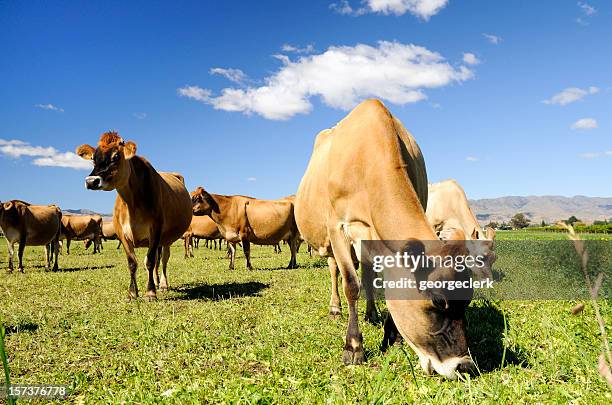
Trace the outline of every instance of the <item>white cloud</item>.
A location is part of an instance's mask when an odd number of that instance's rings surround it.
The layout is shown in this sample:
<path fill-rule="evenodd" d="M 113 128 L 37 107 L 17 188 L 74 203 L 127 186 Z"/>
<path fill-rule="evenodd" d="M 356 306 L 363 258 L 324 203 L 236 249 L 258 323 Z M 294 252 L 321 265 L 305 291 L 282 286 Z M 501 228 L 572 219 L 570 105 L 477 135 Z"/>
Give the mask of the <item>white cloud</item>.
<path fill-rule="evenodd" d="M 301 54 L 306 54 L 313 53 L 315 50 L 314 45 L 310 44 L 302 48 L 288 44 L 283 44 L 281 48 L 282 52 L 289 52 Z"/>
<path fill-rule="evenodd" d="M 483 35 L 487 40 L 489 42 L 492 44 L 496 45 L 500 43 L 502 40 L 502 38 L 493 34 L 483 33 Z"/>
<path fill-rule="evenodd" d="M 591 16 L 597 13 L 597 10 L 592 6 L 586 3 L 582 2 L 578 2 L 577 4 L 585 15 L 587 16 Z"/>
<path fill-rule="evenodd" d="M 36 158 L 31 162 L 38 166 L 48 166 L 63 167 L 75 169 L 91 169 L 92 165 L 91 161 L 87 161 L 82 159 L 73 152 L 60 152 L 56 149 L 52 147 L 34 146 L 26 142 L 19 140 L 8 140 L 0 139 L 0 154 L 13 158 L 18 158 L 25 156 Z"/>
<path fill-rule="evenodd" d="M 476 56 L 475 54 L 471 53 L 464 53 L 463 56 L 463 62 L 469 65 L 476 65 L 480 63 L 480 61 Z"/>
<path fill-rule="evenodd" d="M 466 157 L 466 160 L 472 162 L 478 161 L 478 158 L 477 158 L 473 156 L 470 156 Z"/>
<path fill-rule="evenodd" d="M 64 109 L 58 107 L 52 104 L 37 104 L 33 105 L 37 108 L 38 108 L 46 110 L 50 110 L 60 112 L 64 112 Z"/>
<path fill-rule="evenodd" d="M 592 86 L 591 87 L 584 89 L 572 87 L 573 88 L 567 88 L 560 92 L 554 95 L 549 99 L 542 102 L 546 104 L 551 104 L 564 105 L 580 100 L 586 96 L 598 93 L 600 90 L 599 88 Z"/>
<path fill-rule="evenodd" d="M 612 149 L 611 151 L 597 152 L 593 152 L 583 153 L 579 154 L 579 157 L 583 158 L 590 159 L 601 157 L 612 157 Z"/>
<path fill-rule="evenodd" d="M 257 178 L 255 177 L 249 177 L 248 176 L 247 181 L 253 182 L 257 180 Z"/>
<path fill-rule="evenodd" d="M 240 84 L 247 80 L 247 77 L 242 70 L 229 68 L 230 69 L 222 68 L 213 68 L 208 72 L 211 74 L 218 74 L 235 83 Z"/>
<path fill-rule="evenodd" d="M 386 15 L 393 14 L 399 16 L 407 12 L 426 21 L 439 12 L 448 4 L 448 0 L 361 0 L 365 7 L 355 8 L 351 6 L 348 0 L 341 0 L 336 3 L 331 3 L 330 8 L 341 14 L 358 16 L 368 13 L 378 13 Z"/>
<path fill-rule="evenodd" d="M 212 105 L 216 109 L 242 112 L 246 114 L 256 113 L 268 119 L 280 120 L 288 119 L 294 115 L 308 113 L 312 108 L 310 97 L 319 96 L 325 105 L 346 110 L 353 108 L 358 102 L 368 97 L 377 97 L 398 105 L 416 102 L 427 98 L 423 89 L 441 87 L 457 82 L 463 82 L 473 77 L 473 72 L 465 66 L 453 67 L 439 54 L 423 47 L 395 42 L 380 41 L 376 47 L 362 44 L 354 46 L 334 46 L 320 54 L 302 56 L 294 61 L 284 55 L 277 56 L 283 65 L 277 72 L 264 79 L 264 85 L 259 87 L 249 86 L 245 88 L 224 88 L 219 95 L 213 96 L 211 90 L 192 85 L 177 89 L 179 95 Z"/>
<path fill-rule="evenodd" d="M 594 129 L 598 127 L 598 124 L 596 120 L 592 118 L 584 118 L 577 120 L 573 125 L 572 123 L 571 129 Z"/>
<path fill-rule="evenodd" d="M 134 117 L 140 120 L 145 119 L 147 117 L 147 113 L 143 112 L 137 112 L 132 114 Z"/>

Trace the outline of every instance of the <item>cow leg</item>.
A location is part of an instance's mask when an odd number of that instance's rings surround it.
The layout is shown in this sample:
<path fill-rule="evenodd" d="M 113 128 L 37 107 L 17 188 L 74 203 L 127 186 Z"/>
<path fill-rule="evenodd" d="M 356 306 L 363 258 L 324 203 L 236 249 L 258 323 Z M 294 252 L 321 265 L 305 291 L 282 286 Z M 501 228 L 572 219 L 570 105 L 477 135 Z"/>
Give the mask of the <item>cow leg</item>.
<path fill-rule="evenodd" d="M 344 233 L 336 227 L 328 227 L 333 253 L 341 273 L 344 292 L 348 305 L 349 318 L 344 350 L 342 358 L 345 365 L 356 364 L 360 364 L 364 361 L 363 340 L 359 325 L 357 307 L 360 288 L 360 283 L 351 255 L 350 247 L 347 243 Z"/>
<path fill-rule="evenodd" d="M 150 243 L 147 254 L 146 266 L 148 271 L 147 291 L 145 296 L 148 301 L 152 301 L 156 299 L 156 286 L 154 276 L 154 272 L 157 273 L 157 267 L 159 263 L 158 259 L 160 246 L 159 246 L 161 234 L 158 230 L 152 230 L 151 232 Z"/>
<path fill-rule="evenodd" d="M 334 319 L 339 317 L 341 314 L 341 303 L 338 290 L 338 269 L 336 261 L 332 256 L 327 258 L 331 279 L 331 295 L 329 309 L 329 316 Z"/>
<path fill-rule="evenodd" d="M 157 253 L 154 266 L 154 279 L 155 287 L 158 288 L 160 284 L 159 269 L 161 254 L 162 247 L 160 245 L 158 249 L 157 248 Z M 146 262 L 145 260 L 145 264 L 146 266 Z"/>
<path fill-rule="evenodd" d="M 130 270 L 130 284 L 128 292 L 127 300 L 135 299 L 139 296 L 136 277 L 138 263 L 133 242 L 128 240 L 124 240 L 121 244 L 123 247 L 127 257 L 129 272 Z"/>
<path fill-rule="evenodd" d="M 8 271 L 9 273 L 13 271 L 14 269 L 13 265 L 14 247 L 14 242 L 10 242 L 7 240 L 8 251 L 9 255 L 8 260 Z"/>
<path fill-rule="evenodd" d="M 235 259 L 236 246 L 235 242 L 228 242 L 228 253 L 230 258 L 230 262 L 229 269 L 232 270 L 234 269 Z"/>
<path fill-rule="evenodd" d="M 167 265 L 170 255 L 170 246 L 164 246 L 162 249 L 161 256 L 162 272 L 162 276 L 161 281 L 159 285 L 160 291 L 164 291 L 164 292 L 168 290 L 169 286 L 167 279 Z"/>
<path fill-rule="evenodd" d="M 242 242 L 243 246 L 243 250 L 245 255 L 247 268 L 249 270 L 253 270 L 250 259 L 250 242 L 247 240 L 243 240 Z"/>
<path fill-rule="evenodd" d="M 122 244 L 123 243 L 119 240 L 118 244 L 116 250 L 117 248 L 117 250 L 121 248 Z"/>
<path fill-rule="evenodd" d="M 391 345 L 396 344 L 401 344 L 403 338 L 399 332 L 394 322 L 390 313 L 388 313 L 384 323 L 384 336 L 380 348 L 381 352 L 385 352 Z"/>
<path fill-rule="evenodd" d="M 291 256 L 289 264 L 287 267 L 289 269 L 294 269 L 298 267 L 297 264 L 297 258 L 296 260 L 297 254 L 297 246 L 298 248 L 297 239 L 293 238 L 289 240 L 289 244 Z M 279 244 L 279 248 L 280 250 L 280 246 Z"/>
<path fill-rule="evenodd" d="M 26 235 L 24 235 L 20 238 L 19 242 L 18 251 L 18 271 L 22 273 L 24 273 L 23 262 L 23 254 L 25 249 L 26 243 Z"/>
<path fill-rule="evenodd" d="M 70 253 L 70 245 L 71 241 L 70 239 L 66 239 L 66 254 L 69 255 Z"/>
<path fill-rule="evenodd" d="M 54 239 L 52 243 L 54 256 L 55 256 L 54 261 L 53 271 L 58 271 L 58 266 L 59 246 L 59 232 Z"/>
<path fill-rule="evenodd" d="M 45 254 L 45 270 L 48 271 L 50 267 L 50 260 L 51 248 L 51 244 L 49 243 L 50 244 L 45 244 L 44 248 Z"/>
<path fill-rule="evenodd" d="M 184 241 L 184 257 L 186 260 L 189 256 L 188 251 L 189 241 L 189 237 L 187 236 L 185 236 Z"/>

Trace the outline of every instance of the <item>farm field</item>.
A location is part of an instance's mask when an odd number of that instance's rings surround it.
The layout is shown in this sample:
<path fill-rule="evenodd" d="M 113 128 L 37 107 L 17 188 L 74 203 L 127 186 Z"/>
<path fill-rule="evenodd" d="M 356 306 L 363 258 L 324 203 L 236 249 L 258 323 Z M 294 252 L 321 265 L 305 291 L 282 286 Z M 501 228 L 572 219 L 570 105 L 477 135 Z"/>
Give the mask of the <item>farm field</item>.
<path fill-rule="evenodd" d="M 171 291 L 159 294 L 157 302 L 125 302 L 129 278 L 124 252 L 113 241 L 105 243 L 103 253 L 97 256 L 83 250 L 82 243 L 74 243 L 71 255 L 60 256 L 60 273 L 44 272 L 42 247 L 26 247 L 25 274 L 6 274 L 7 250 L 3 241 L 0 251 L 0 318 L 5 327 L 12 383 L 68 384 L 72 391 L 71 400 L 84 402 L 169 403 L 234 402 L 261 403 L 510 403 L 551 403 L 602 404 L 612 402 L 612 393 L 596 371 L 601 342 L 592 307 L 587 301 L 584 312 L 574 317 L 570 312 L 576 301 L 473 301 L 467 312 L 470 349 L 480 371 L 464 380 L 448 381 L 436 375 L 427 377 L 418 366 L 418 358 L 407 345 L 393 347 L 384 354 L 378 349 L 383 335 L 382 326 L 361 322 L 367 359 L 365 365 L 345 367 L 341 361 L 346 325 L 346 304 L 342 319 L 332 320 L 327 315 L 330 283 L 325 260 L 309 257 L 302 246 L 297 270 L 284 269 L 289 260 L 288 248 L 275 255 L 272 247 L 252 246 L 253 271 L 247 271 L 241 249 L 238 254 L 236 270 L 228 270 L 224 251 L 207 249 L 202 242 L 193 259 L 184 259 L 182 244 L 174 244 L 168 270 Z M 498 231 L 498 240 L 566 238 L 561 233 Z M 602 314 L 612 335 L 612 301 L 600 300 Z M 139 284 L 141 295 L 145 288 L 144 249 L 140 249 Z M 496 265 L 520 265 L 520 257 L 501 257 Z M 611 240 L 610 236 L 596 235 L 592 238 Z M 384 302 L 377 305 L 384 312 Z"/>

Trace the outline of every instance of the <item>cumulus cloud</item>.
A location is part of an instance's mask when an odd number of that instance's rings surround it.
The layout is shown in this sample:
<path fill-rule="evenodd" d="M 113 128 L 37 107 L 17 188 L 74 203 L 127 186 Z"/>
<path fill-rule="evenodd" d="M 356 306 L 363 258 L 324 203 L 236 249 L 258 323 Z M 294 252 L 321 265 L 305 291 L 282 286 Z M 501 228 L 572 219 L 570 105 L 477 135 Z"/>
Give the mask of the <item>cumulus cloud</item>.
<path fill-rule="evenodd" d="M 611 151 L 597 152 L 591 152 L 583 153 L 579 154 L 579 157 L 583 158 L 590 159 L 601 157 L 612 157 L 612 149 Z"/>
<path fill-rule="evenodd" d="M 495 45 L 499 44 L 502 40 L 502 38 L 493 34 L 483 33 L 483 35 L 488 42 Z"/>
<path fill-rule="evenodd" d="M 597 10 L 592 6 L 586 3 L 582 2 L 578 2 L 577 4 L 583 14 L 583 16 L 576 18 L 576 22 L 582 25 L 589 25 L 589 21 L 587 21 L 597 13 Z"/>
<path fill-rule="evenodd" d="M 424 89 L 441 87 L 457 82 L 463 82 L 473 77 L 473 72 L 466 66 L 453 67 L 439 54 L 423 47 L 395 42 L 380 41 L 376 47 L 362 44 L 351 46 L 334 46 L 320 54 L 301 56 L 294 61 L 285 55 L 276 56 L 284 64 L 278 71 L 264 79 L 262 87 L 250 86 L 243 88 L 223 88 L 218 96 L 210 90 L 191 85 L 177 89 L 179 95 L 211 105 L 216 109 L 242 112 L 246 114 L 256 113 L 268 119 L 279 120 L 288 119 L 295 115 L 309 113 L 312 108 L 310 97 L 319 96 L 325 104 L 331 107 L 347 110 L 352 108 L 360 101 L 368 97 L 377 97 L 398 105 L 416 102 L 427 98 Z"/>
<path fill-rule="evenodd" d="M 64 108 L 60 108 L 54 105 L 49 103 L 50 104 L 35 104 L 34 106 L 41 109 L 55 111 L 60 112 L 64 112 Z"/>
<path fill-rule="evenodd" d="M 477 158 L 473 156 L 470 156 L 466 157 L 466 160 L 472 162 L 478 161 L 478 158 Z"/>
<path fill-rule="evenodd" d="M 238 84 L 242 84 L 247 78 L 243 71 L 239 69 L 225 68 L 213 68 L 208 72 L 211 74 L 215 74 L 220 75 L 233 82 Z"/>
<path fill-rule="evenodd" d="M 387 15 L 393 14 L 398 16 L 409 13 L 426 21 L 439 12 L 448 4 L 448 0 L 362 0 L 363 7 L 353 8 L 348 0 L 342 0 L 331 4 L 330 8 L 341 14 L 358 16 L 368 13 L 377 13 Z"/>
<path fill-rule="evenodd" d="M 592 118 L 584 118 L 577 120 L 573 125 L 572 123 L 571 129 L 584 129 L 586 130 L 590 129 L 594 129 L 598 127 L 598 124 L 596 120 Z"/>
<path fill-rule="evenodd" d="M 79 156 L 72 152 L 61 152 L 52 147 L 35 146 L 20 140 L 8 140 L 0 139 L 0 154 L 6 156 L 13 158 L 18 158 L 25 156 L 35 158 L 31 163 L 38 166 L 47 166 L 62 167 L 76 169 L 91 169 L 92 165 L 90 161 L 83 160 Z"/>
<path fill-rule="evenodd" d="M 463 62 L 469 65 L 476 65 L 480 63 L 480 61 L 476 56 L 475 54 L 471 53 L 464 53 L 463 56 Z"/>
<path fill-rule="evenodd" d="M 586 96 L 598 93 L 600 89 L 592 85 L 591 87 L 584 89 L 572 87 L 571 88 L 567 88 L 558 93 L 554 95 L 549 99 L 542 101 L 546 104 L 551 104 L 564 105 L 578 101 L 582 99 Z"/>

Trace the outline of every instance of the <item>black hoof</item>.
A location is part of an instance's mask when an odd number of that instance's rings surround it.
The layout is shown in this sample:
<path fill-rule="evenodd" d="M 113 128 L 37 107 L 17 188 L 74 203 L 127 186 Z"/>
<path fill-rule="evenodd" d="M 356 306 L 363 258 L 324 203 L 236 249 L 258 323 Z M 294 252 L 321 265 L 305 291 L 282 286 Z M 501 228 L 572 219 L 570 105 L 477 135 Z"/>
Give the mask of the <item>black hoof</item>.
<path fill-rule="evenodd" d="M 356 349 L 358 350 L 352 349 L 345 349 L 342 357 L 344 365 L 361 365 L 364 361 L 364 354 L 363 349 Z"/>

